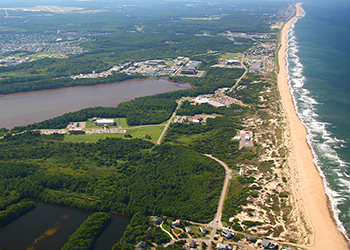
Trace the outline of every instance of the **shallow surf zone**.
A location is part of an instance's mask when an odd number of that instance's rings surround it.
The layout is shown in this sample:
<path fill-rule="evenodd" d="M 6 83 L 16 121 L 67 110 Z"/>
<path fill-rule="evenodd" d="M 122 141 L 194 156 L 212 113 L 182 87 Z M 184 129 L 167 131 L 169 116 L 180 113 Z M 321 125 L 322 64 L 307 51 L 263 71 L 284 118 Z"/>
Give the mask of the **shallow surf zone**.
<path fill-rule="evenodd" d="M 308 135 L 307 139 L 313 154 L 313 160 L 322 178 L 326 193 L 328 195 L 336 224 L 339 231 L 346 235 L 349 241 L 349 236 L 346 230 L 350 228 L 350 213 L 349 209 L 350 205 L 350 176 L 346 174 L 345 169 L 350 167 L 349 163 L 341 159 L 337 153 L 336 148 L 346 147 L 346 141 L 335 136 L 328 129 L 332 124 L 320 120 L 317 111 L 318 106 L 323 104 L 316 101 L 312 93 L 304 87 L 307 82 L 307 78 L 303 75 L 304 67 L 298 56 L 298 45 L 294 30 L 295 25 L 298 19 L 297 17 L 290 25 L 288 30 L 287 41 L 286 65 L 288 77 L 288 82 L 297 114 L 308 131 Z"/>

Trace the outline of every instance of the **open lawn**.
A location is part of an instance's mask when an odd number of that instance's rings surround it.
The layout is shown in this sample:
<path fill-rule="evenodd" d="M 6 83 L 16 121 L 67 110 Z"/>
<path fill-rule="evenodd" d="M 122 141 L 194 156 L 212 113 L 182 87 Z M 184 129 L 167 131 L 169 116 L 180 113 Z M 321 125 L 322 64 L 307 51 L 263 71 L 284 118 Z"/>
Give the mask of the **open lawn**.
<path fill-rule="evenodd" d="M 224 53 L 226 54 L 222 54 L 220 57 L 220 59 L 224 60 L 229 59 L 237 59 L 241 60 L 242 56 L 241 54 L 233 53 Z"/>
<path fill-rule="evenodd" d="M 145 135 L 149 135 L 151 138 L 151 140 L 154 144 L 157 141 L 162 131 L 161 127 L 165 127 L 164 126 L 158 125 L 152 125 L 150 126 L 145 126 L 133 128 L 127 128 L 126 131 L 127 133 L 132 135 L 133 138 L 138 138 L 143 139 Z"/>
<path fill-rule="evenodd" d="M 30 55 L 31 58 L 35 59 L 39 59 L 47 57 L 54 58 L 64 58 L 68 57 L 64 54 L 60 53 L 44 52 L 40 52 L 42 53 L 38 53 Z"/>
<path fill-rule="evenodd" d="M 155 144 L 160 135 L 162 131 L 161 128 L 160 130 L 161 125 L 153 125 L 151 126 L 144 126 L 132 128 L 127 128 L 127 133 L 131 135 L 133 137 L 131 138 L 136 138 L 145 139 L 145 136 L 148 135 L 151 137 L 150 141 L 154 142 Z M 112 133 L 108 134 L 92 134 L 70 135 L 65 135 L 65 137 L 64 141 L 67 142 L 87 142 L 85 143 L 97 142 L 98 140 L 108 138 L 106 137 L 113 138 L 125 138 L 124 133 L 114 134 L 115 133 Z"/>

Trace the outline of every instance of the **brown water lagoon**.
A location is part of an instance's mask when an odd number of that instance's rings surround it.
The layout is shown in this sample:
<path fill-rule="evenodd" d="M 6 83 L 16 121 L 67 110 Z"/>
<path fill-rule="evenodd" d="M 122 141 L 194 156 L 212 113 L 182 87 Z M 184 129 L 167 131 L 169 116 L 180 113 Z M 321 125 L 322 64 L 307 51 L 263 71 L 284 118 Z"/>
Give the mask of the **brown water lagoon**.
<path fill-rule="evenodd" d="M 58 89 L 37 91 L 19 93 L 0 96 L 0 127 L 12 128 L 15 126 L 25 125 L 51 118 L 61 115 L 68 112 L 75 111 L 85 108 L 99 106 L 116 106 L 120 103 L 126 101 L 139 97 L 144 96 L 190 88 L 190 86 L 183 84 L 169 81 L 162 79 L 147 79 L 145 80 L 131 80 L 122 82 L 90 86 L 77 86 Z"/>

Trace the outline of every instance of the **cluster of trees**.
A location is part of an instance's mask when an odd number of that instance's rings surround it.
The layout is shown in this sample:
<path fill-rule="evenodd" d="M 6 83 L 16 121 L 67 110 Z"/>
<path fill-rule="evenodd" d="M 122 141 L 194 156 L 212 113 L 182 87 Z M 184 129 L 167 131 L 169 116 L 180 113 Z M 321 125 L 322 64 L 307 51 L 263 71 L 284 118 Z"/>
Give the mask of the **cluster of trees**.
<path fill-rule="evenodd" d="M 122 250 L 135 249 L 135 246 L 141 241 L 146 242 L 147 246 L 152 246 L 152 243 L 156 243 L 158 245 L 162 244 L 169 241 L 170 237 L 166 234 L 158 227 L 153 224 L 149 218 L 141 214 L 137 213 L 132 217 L 131 223 L 127 227 L 122 238 L 113 246 L 112 250 Z"/>
<path fill-rule="evenodd" d="M 69 77 L 57 78 L 53 78 L 53 76 L 41 75 L 35 75 L 24 77 L 11 77 L 0 80 L 0 94 L 6 94 L 20 92 L 39 90 L 46 89 L 52 89 L 72 86 L 87 85 L 93 85 L 109 83 L 122 81 L 137 78 L 146 78 L 141 75 L 130 75 L 123 73 L 115 73 L 105 78 L 88 78 L 72 79 Z"/>
<path fill-rule="evenodd" d="M 95 213 L 93 214 L 79 226 L 79 227 L 69 238 L 68 242 L 63 246 L 62 250 L 71 250 L 75 249 L 80 250 L 87 250 L 92 248 L 95 241 L 109 223 L 111 218 L 110 214 L 106 213 L 100 213 Z"/>
<path fill-rule="evenodd" d="M 154 214 L 172 216 L 198 221 L 209 221 L 215 213 L 224 177 L 223 170 L 217 163 L 188 148 L 172 145 L 164 145 L 154 146 L 152 142 L 136 139 L 127 140 L 115 138 L 109 138 L 93 143 L 67 143 L 57 140 L 49 140 L 35 132 L 24 132 L 24 133 L 11 137 L 0 139 L 0 145 L 2 149 L 0 153 L 0 160 L 9 166 L 10 162 L 17 161 L 18 174 L 9 174 L 5 170 L 1 187 L 1 202 L 5 201 L 15 192 L 22 198 L 26 197 L 39 199 L 51 203 L 92 211 L 113 211 L 132 216 L 137 212 L 144 214 Z M 27 161 L 34 161 L 35 165 L 28 167 L 28 172 L 23 172 Z M 99 169 L 105 169 L 102 175 Z"/>
<path fill-rule="evenodd" d="M 18 218 L 22 215 L 33 209 L 36 205 L 35 206 L 35 202 L 25 199 L 20 202 L 9 206 L 4 210 L 0 211 L 0 227 L 2 227 L 8 224 Z"/>
<path fill-rule="evenodd" d="M 237 129 L 239 122 L 236 118 L 224 116 L 213 119 L 207 119 L 207 123 L 201 125 L 195 124 L 177 123 L 171 124 L 170 129 L 168 130 L 164 141 L 179 144 L 186 145 L 199 153 L 212 154 L 220 158 L 224 155 L 233 154 L 238 150 L 238 142 L 231 140 L 237 133 Z"/>

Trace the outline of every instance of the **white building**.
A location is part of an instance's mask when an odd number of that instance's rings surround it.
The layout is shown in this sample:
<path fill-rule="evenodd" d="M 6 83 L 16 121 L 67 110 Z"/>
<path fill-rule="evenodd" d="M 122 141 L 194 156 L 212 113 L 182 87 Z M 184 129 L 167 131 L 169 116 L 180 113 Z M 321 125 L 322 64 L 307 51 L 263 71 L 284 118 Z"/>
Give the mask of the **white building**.
<path fill-rule="evenodd" d="M 111 126 L 115 125 L 115 123 L 114 119 L 108 119 L 102 118 L 104 119 L 100 119 L 96 120 L 95 124 L 98 126 Z"/>
<path fill-rule="evenodd" d="M 229 245 L 228 244 L 218 243 L 217 244 L 217 248 L 218 250 L 225 249 L 229 249 Z"/>

